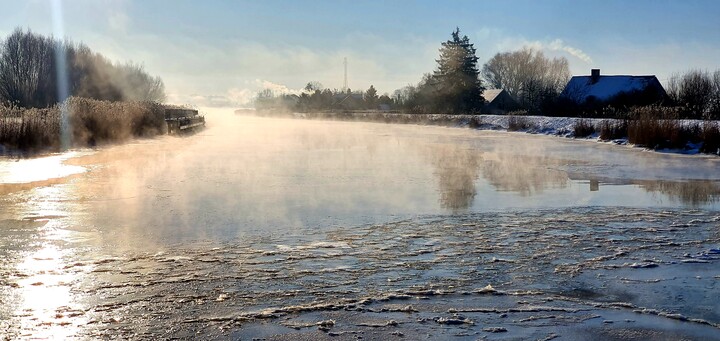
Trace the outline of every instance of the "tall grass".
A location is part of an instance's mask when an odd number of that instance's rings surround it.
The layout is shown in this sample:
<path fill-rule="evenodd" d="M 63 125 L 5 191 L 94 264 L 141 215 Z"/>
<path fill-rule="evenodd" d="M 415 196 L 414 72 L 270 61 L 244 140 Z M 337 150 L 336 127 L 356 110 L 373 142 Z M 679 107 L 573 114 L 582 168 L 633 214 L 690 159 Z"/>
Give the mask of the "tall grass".
<path fill-rule="evenodd" d="M 532 122 L 526 117 L 527 113 L 526 111 L 515 111 L 508 113 L 508 131 L 523 131 L 532 129 L 534 126 Z"/>
<path fill-rule="evenodd" d="M 689 122 L 676 119 L 676 110 L 672 109 L 653 107 L 644 107 L 633 110 L 632 118 L 627 125 L 628 142 L 654 149 L 662 149 L 666 148 L 681 149 L 688 147 L 689 143 L 701 145 L 699 152 L 720 154 L 720 127 L 717 121 Z"/>
<path fill-rule="evenodd" d="M 468 127 L 475 129 L 476 129 L 480 128 L 483 124 L 482 118 L 478 116 L 472 116 L 468 121 Z"/>
<path fill-rule="evenodd" d="M 628 137 L 628 120 L 603 120 L 599 125 L 599 138 L 606 141 L 624 138 Z"/>
<path fill-rule="evenodd" d="M 684 126 L 677 118 L 674 114 L 660 107 L 641 107 L 633 110 L 631 114 L 632 119 L 628 123 L 628 139 L 631 143 L 653 149 L 660 149 L 671 148 L 675 149 L 684 148 L 692 139 L 697 134 L 693 134 L 692 128 Z"/>
<path fill-rule="evenodd" d="M 102 101 L 75 97 L 71 97 L 62 104 L 43 109 L 27 109 L 8 106 L 0 106 L 0 145 L 10 148 L 30 152 L 44 150 L 56 150 L 60 149 L 61 133 L 61 106 L 67 109 L 70 129 L 70 138 L 72 146 L 93 146 L 97 144 L 125 141 L 133 137 L 152 136 L 163 133 L 166 128 L 164 117 L 164 107 L 160 104 L 148 102 L 118 102 Z"/>
<path fill-rule="evenodd" d="M 593 123 L 588 119 L 583 118 L 576 120 L 573 126 L 573 137 L 586 137 L 591 135 L 595 133 L 596 129 Z"/>
<path fill-rule="evenodd" d="M 59 143 L 60 125 L 60 112 L 56 108 L 40 109 L 28 109 L 13 107 L 4 107 L 0 106 L 0 144 L 13 148 L 24 150 L 34 149 L 38 146 L 54 146 Z"/>
<path fill-rule="evenodd" d="M 705 121 L 701 127 L 700 135 L 703 145 L 700 151 L 704 153 L 715 154 L 720 155 L 720 122 L 717 121 L 713 122 L 709 121 Z"/>

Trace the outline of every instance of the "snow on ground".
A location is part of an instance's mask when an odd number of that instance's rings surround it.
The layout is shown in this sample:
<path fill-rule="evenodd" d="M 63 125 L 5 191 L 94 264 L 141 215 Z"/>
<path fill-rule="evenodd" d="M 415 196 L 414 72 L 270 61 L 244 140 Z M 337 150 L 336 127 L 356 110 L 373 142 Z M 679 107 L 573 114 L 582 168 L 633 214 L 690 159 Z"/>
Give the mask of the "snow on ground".
<path fill-rule="evenodd" d="M 440 114 L 410 114 L 379 112 L 320 113 L 299 113 L 285 114 L 256 112 L 257 116 L 289 116 L 295 118 L 377 122 L 451 126 L 476 128 L 486 130 L 510 130 L 510 123 L 512 119 L 524 126 L 514 130 L 527 133 L 559 136 L 569 138 L 574 138 L 574 128 L 577 121 L 584 120 L 592 124 L 598 130 L 603 121 L 618 122 L 622 120 L 612 119 L 582 118 L 572 117 L 528 116 L 493 115 L 462 115 Z M 663 153 L 698 154 L 701 146 L 696 144 L 689 144 L 685 149 L 669 149 L 655 150 Z M 599 131 L 587 137 L 576 137 L 584 139 L 593 139 L 599 142 L 636 147 L 635 145 L 629 144 L 626 138 L 617 139 L 609 141 L 599 140 Z M 679 120 L 683 126 L 701 126 L 704 122 L 700 120 Z"/>
<path fill-rule="evenodd" d="M 593 139 L 599 142 L 608 143 L 612 143 L 620 145 L 627 145 L 631 147 L 639 147 L 632 144 L 625 138 L 608 141 L 599 139 L 599 127 L 604 121 L 608 121 L 612 123 L 621 123 L 621 120 L 615 119 L 582 118 L 566 117 L 525 116 L 521 116 L 520 119 L 525 121 L 529 128 L 519 130 L 527 133 L 553 135 L 571 138 L 576 138 Z M 480 115 L 481 124 L 479 129 L 506 130 L 509 128 L 509 124 L 510 116 L 504 115 Z M 578 137 L 574 136 L 574 126 L 579 120 L 584 120 L 595 127 L 596 132 L 589 136 L 585 137 Z M 688 143 L 685 149 L 661 149 L 653 151 L 664 153 L 674 153 L 690 155 L 695 154 L 699 154 L 702 144 L 692 143 Z M 703 121 L 686 119 L 687 120 L 680 120 L 680 124 L 685 127 L 702 126 Z"/>

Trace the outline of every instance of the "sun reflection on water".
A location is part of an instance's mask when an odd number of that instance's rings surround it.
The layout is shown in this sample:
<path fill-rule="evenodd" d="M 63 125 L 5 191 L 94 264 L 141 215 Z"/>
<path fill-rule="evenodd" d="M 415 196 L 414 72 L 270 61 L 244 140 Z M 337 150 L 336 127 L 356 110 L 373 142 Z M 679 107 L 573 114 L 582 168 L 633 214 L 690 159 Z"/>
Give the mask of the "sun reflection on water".
<path fill-rule="evenodd" d="M 0 159 L 0 183 L 7 184 L 14 184 L 35 182 L 66 177 L 74 174 L 78 174 L 87 170 L 83 167 L 64 164 L 66 160 L 82 155 L 78 152 L 70 152 L 61 154 L 37 158 L 13 160 L 9 159 Z"/>
<path fill-rule="evenodd" d="M 75 331 L 73 325 L 77 326 L 77 321 L 72 319 L 78 313 L 76 308 L 72 307 L 73 303 L 71 298 L 70 285 L 73 279 L 73 275 L 63 271 L 64 265 L 61 252 L 58 247 L 48 243 L 39 250 L 27 256 L 24 261 L 18 266 L 18 270 L 27 276 L 17 282 L 21 293 L 21 303 L 16 314 L 21 316 L 21 330 L 26 331 L 32 331 L 32 337 L 42 339 L 63 339 L 73 335 Z"/>
<path fill-rule="evenodd" d="M 72 186 L 51 186 L 33 189 L 24 203 L 16 212 L 18 219 L 40 223 L 30 232 L 30 237 L 22 248 L 23 254 L 16 262 L 13 281 L 16 300 L 13 315 L 16 322 L 16 331 L 21 339 L 61 340 L 76 337 L 87 323 L 84 309 L 73 289 L 82 279 L 83 275 L 88 269 L 75 259 L 78 251 L 73 244 L 84 240 L 82 232 L 73 229 L 78 220 L 71 214 L 74 209 L 71 199 Z"/>

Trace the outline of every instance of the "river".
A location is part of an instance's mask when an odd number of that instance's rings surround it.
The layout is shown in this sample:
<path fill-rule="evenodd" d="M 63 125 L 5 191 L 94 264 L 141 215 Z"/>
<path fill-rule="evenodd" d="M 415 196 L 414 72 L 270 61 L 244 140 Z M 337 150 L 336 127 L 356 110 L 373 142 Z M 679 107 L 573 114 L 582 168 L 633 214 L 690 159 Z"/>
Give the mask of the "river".
<path fill-rule="evenodd" d="M 208 128 L 194 135 L 165 137 L 24 159 L 0 158 L 0 333 L 8 339 L 182 338 L 223 339 L 460 339 L 720 339 L 720 196 L 720 157 L 655 153 L 626 146 L 529 134 L 427 126 L 263 118 L 233 115 L 231 110 L 212 110 L 207 114 Z"/>

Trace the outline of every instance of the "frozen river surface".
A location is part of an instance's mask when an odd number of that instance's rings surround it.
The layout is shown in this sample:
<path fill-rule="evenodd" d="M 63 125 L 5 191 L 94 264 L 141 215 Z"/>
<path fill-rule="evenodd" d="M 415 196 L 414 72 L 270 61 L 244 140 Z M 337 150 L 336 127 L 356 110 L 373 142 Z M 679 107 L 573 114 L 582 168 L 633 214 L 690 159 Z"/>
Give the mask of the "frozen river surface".
<path fill-rule="evenodd" d="M 543 136 L 436 127 L 255 118 L 218 111 L 208 114 L 209 128 L 195 135 L 154 139 L 30 159 L 0 159 L 0 335 L 8 339 L 85 339 L 108 338 L 153 339 L 341 339 L 471 340 L 484 339 L 633 340 L 720 339 L 720 158 L 661 154 L 628 147 Z"/>

